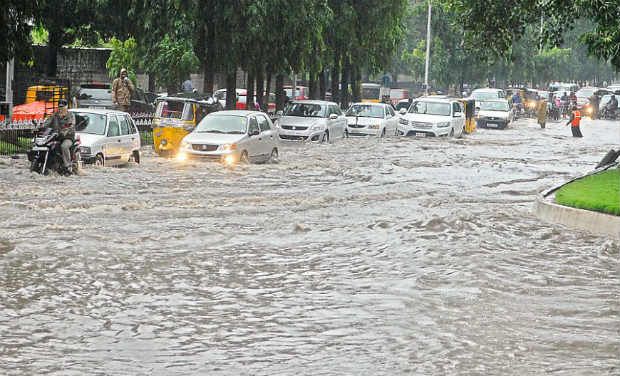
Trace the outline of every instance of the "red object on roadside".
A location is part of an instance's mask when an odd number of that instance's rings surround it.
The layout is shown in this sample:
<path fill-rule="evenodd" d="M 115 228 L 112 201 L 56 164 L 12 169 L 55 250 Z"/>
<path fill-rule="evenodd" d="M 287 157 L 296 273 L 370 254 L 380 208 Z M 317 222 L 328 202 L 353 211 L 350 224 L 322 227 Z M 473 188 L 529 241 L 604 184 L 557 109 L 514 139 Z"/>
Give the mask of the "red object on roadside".
<path fill-rule="evenodd" d="M 12 121 L 14 122 L 23 121 L 42 120 L 48 115 L 53 114 L 54 110 L 51 106 L 44 101 L 37 101 L 27 104 L 18 105 L 13 107 L 13 112 Z"/>

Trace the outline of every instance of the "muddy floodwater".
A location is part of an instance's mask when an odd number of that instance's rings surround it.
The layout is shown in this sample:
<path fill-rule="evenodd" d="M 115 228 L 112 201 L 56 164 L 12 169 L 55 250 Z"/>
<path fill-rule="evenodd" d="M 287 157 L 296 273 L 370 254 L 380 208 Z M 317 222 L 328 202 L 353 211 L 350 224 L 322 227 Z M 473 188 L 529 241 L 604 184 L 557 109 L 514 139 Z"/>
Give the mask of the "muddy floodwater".
<path fill-rule="evenodd" d="M 0 159 L 0 375 L 620 375 L 620 293 L 619 242 L 543 222 L 531 214 L 536 193 L 591 169 L 610 148 L 620 146 L 620 122 L 583 122 L 584 139 L 572 139 L 569 128 L 556 123 L 543 130 L 525 120 L 508 130 L 481 130 L 462 139 L 344 139 L 325 145 L 284 144 L 279 164 L 241 166 L 233 170 L 208 161 L 181 162 L 159 158 L 146 150 L 142 164 L 119 168 L 86 168 L 80 177 L 39 176 L 28 171 L 25 160 Z"/>

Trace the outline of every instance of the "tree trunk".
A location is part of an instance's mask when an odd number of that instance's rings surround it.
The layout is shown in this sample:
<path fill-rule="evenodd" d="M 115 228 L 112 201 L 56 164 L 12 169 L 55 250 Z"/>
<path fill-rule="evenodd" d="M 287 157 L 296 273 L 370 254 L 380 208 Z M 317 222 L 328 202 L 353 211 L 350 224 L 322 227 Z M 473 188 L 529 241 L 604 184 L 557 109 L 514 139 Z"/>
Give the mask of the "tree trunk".
<path fill-rule="evenodd" d="M 257 70 L 256 73 L 256 100 L 262 110 L 264 111 L 264 73 L 263 66 L 259 65 Z"/>
<path fill-rule="evenodd" d="M 226 110 L 232 110 L 236 109 L 236 68 L 232 68 L 228 70 L 226 77 Z"/>
<path fill-rule="evenodd" d="M 316 74 L 310 71 L 309 75 L 308 86 L 310 99 L 318 99 L 318 83 L 316 79 Z"/>
<path fill-rule="evenodd" d="M 155 78 L 154 74 L 150 73 L 148 75 L 148 91 L 152 93 L 153 93 L 157 90 L 156 87 Z"/>
<path fill-rule="evenodd" d="M 361 102 L 361 71 L 359 66 L 357 65 L 353 65 L 351 69 L 352 92 L 353 96 L 353 102 Z"/>
<path fill-rule="evenodd" d="M 165 84 L 167 85 L 166 86 L 167 93 L 170 97 L 179 91 L 176 83 L 172 82 L 169 82 Z"/>
<path fill-rule="evenodd" d="M 340 70 L 340 57 L 336 52 L 334 62 L 331 73 L 331 83 L 332 101 L 338 103 L 340 102 L 339 79 L 340 75 L 339 76 Z"/>
<path fill-rule="evenodd" d="M 267 98 L 264 105 L 263 110 L 266 111 L 268 110 L 268 105 L 270 98 L 271 85 L 272 77 L 272 73 L 270 69 L 267 69 L 266 76 L 266 82 L 265 95 Z"/>
<path fill-rule="evenodd" d="M 55 77 L 57 74 L 57 57 L 58 51 L 62 46 L 62 37 L 63 32 L 59 30 L 50 30 L 49 35 L 48 44 L 46 54 L 46 75 L 49 77 Z"/>
<path fill-rule="evenodd" d="M 348 108 L 350 99 L 349 92 L 349 87 L 350 73 L 351 67 L 349 62 L 346 59 L 342 67 L 341 82 L 341 93 L 340 97 L 341 108 Z"/>
<path fill-rule="evenodd" d="M 256 110 L 255 103 L 255 97 L 254 93 L 255 83 L 255 74 L 254 69 L 250 66 L 247 73 L 247 82 L 246 89 L 247 87 L 246 104 L 247 104 L 246 109 L 252 111 Z"/>
<path fill-rule="evenodd" d="M 320 71 L 319 78 L 319 97 L 321 100 L 325 100 L 326 96 L 326 88 L 327 84 L 326 79 L 326 73 L 324 69 Z"/>
<path fill-rule="evenodd" d="M 284 74 L 280 73 L 279 72 L 276 76 L 276 111 L 280 111 L 284 109 L 286 95 L 284 89 Z"/>
<path fill-rule="evenodd" d="M 215 63 L 214 56 L 214 51 L 215 31 L 213 26 L 207 27 L 205 44 L 206 43 L 203 75 L 203 92 L 213 95 L 214 91 Z"/>

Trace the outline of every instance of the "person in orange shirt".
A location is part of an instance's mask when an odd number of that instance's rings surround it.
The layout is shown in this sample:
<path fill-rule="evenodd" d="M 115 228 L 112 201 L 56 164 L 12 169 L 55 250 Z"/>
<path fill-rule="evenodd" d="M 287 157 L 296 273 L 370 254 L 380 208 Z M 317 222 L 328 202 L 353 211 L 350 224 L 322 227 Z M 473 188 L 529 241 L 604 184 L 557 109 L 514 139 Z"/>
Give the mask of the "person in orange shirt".
<path fill-rule="evenodd" d="M 580 112 L 576 106 L 573 106 L 573 107 L 570 118 L 566 125 L 571 125 L 571 128 L 573 137 L 583 137 L 583 136 L 580 130 L 581 113 Z"/>

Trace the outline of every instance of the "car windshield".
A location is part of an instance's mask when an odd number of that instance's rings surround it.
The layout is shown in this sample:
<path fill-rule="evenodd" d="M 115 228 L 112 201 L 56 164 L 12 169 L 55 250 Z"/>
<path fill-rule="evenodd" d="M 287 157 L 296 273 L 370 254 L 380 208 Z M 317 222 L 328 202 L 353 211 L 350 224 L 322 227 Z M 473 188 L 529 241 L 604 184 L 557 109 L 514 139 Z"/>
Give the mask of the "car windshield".
<path fill-rule="evenodd" d="M 480 110 L 499 111 L 508 111 L 509 107 L 507 102 L 480 102 L 479 105 Z"/>
<path fill-rule="evenodd" d="M 384 110 L 382 106 L 362 104 L 356 104 L 352 105 L 346 113 L 346 117 L 347 116 L 367 117 L 372 118 L 384 118 Z"/>
<path fill-rule="evenodd" d="M 284 90 L 287 97 L 292 97 L 293 88 L 288 88 Z M 301 96 L 302 94 L 300 89 L 296 89 L 295 94 L 296 97 Z"/>
<path fill-rule="evenodd" d="M 409 113 L 425 114 L 432 115 L 450 116 L 450 111 L 451 107 L 449 103 L 435 102 L 418 101 L 413 103 L 409 109 Z"/>
<path fill-rule="evenodd" d="M 111 99 L 111 90 L 107 89 L 93 88 L 82 88 L 79 92 L 78 99 L 86 100 L 93 99 L 103 99 L 101 100 Z"/>
<path fill-rule="evenodd" d="M 106 121 L 107 116 L 103 114 L 99 114 L 80 112 L 76 112 L 78 113 L 74 113 L 76 121 L 76 132 L 86 133 L 90 134 L 101 135 L 105 135 Z"/>
<path fill-rule="evenodd" d="M 585 98 L 589 97 L 593 95 L 595 90 L 594 88 L 583 88 L 578 91 L 574 94 L 578 97 L 582 97 Z"/>
<path fill-rule="evenodd" d="M 284 112 L 284 116 L 309 117 L 326 117 L 326 107 L 319 104 L 301 103 L 292 103 L 287 106 Z"/>
<path fill-rule="evenodd" d="M 167 101 L 163 100 L 158 103 L 155 116 L 162 118 L 167 118 L 185 120 L 193 120 L 193 113 L 191 103 L 187 103 L 182 101 Z"/>
<path fill-rule="evenodd" d="M 362 98 L 367 99 L 381 99 L 381 93 L 380 88 L 372 87 L 362 87 Z"/>
<path fill-rule="evenodd" d="M 474 91 L 472 95 L 474 99 L 479 101 L 499 98 L 499 96 L 497 92 L 479 91 L 478 92 Z"/>
<path fill-rule="evenodd" d="M 238 134 L 245 134 L 247 127 L 247 121 L 246 117 L 242 116 L 212 115 L 208 115 L 200 122 L 195 131 L 199 133 L 215 133 Z"/>

